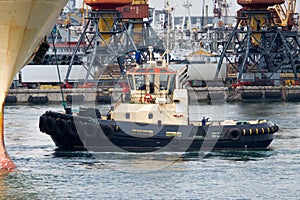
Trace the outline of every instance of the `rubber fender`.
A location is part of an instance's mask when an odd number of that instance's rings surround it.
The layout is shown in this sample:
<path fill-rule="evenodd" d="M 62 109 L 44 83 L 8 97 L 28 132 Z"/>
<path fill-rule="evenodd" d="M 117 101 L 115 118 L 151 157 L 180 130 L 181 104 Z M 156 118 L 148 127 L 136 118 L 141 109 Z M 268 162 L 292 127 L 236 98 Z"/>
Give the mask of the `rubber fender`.
<path fill-rule="evenodd" d="M 17 103 L 17 97 L 15 96 L 6 96 L 5 101 L 5 103 Z"/>
<path fill-rule="evenodd" d="M 39 128 L 41 132 L 45 133 L 46 132 L 46 128 L 47 118 L 45 115 L 41 115 L 43 116 L 40 116 L 39 121 Z"/>
<path fill-rule="evenodd" d="M 68 134 L 72 137 L 77 137 L 78 135 L 76 127 L 74 121 L 70 120 L 67 120 L 67 130 Z"/>
<path fill-rule="evenodd" d="M 60 136 L 64 135 L 67 129 L 67 124 L 65 120 L 63 119 L 57 119 L 55 122 L 55 133 L 58 135 L 62 135 Z"/>
<path fill-rule="evenodd" d="M 243 92 L 241 95 L 242 98 L 245 99 L 258 99 L 262 98 L 263 94 L 262 92 Z"/>
<path fill-rule="evenodd" d="M 108 139 L 111 139 L 113 137 L 114 133 L 114 132 L 111 126 L 105 125 L 101 125 L 101 127 L 105 135 Z"/>
<path fill-rule="evenodd" d="M 28 101 L 29 103 L 34 104 L 43 104 L 48 103 L 49 100 L 47 96 L 36 97 L 30 96 L 29 95 Z"/>
<path fill-rule="evenodd" d="M 280 129 L 279 128 L 277 125 L 274 125 L 273 129 L 274 127 L 274 132 L 276 132 Z"/>
<path fill-rule="evenodd" d="M 279 92 L 265 92 L 265 98 L 270 99 L 275 98 L 280 99 L 278 98 L 282 98 L 282 92 L 281 91 Z"/>
<path fill-rule="evenodd" d="M 286 98 L 287 101 L 300 101 L 300 93 L 289 93 Z"/>
<path fill-rule="evenodd" d="M 241 130 L 237 128 L 232 128 L 234 129 L 230 129 L 228 133 L 228 135 L 230 139 L 236 141 L 237 139 L 238 141 L 241 135 Z"/>
<path fill-rule="evenodd" d="M 55 129 L 55 120 L 52 118 L 50 117 L 46 119 L 46 128 L 45 126 L 46 134 L 52 135 L 56 133 L 54 131 Z"/>

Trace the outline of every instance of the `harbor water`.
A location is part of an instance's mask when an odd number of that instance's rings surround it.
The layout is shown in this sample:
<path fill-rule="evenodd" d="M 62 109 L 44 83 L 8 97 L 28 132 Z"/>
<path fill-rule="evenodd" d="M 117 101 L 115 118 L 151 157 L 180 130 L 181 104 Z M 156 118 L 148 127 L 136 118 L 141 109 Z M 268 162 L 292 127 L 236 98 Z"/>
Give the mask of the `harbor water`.
<path fill-rule="evenodd" d="M 280 129 L 269 149 L 261 151 L 229 151 L 195 152 L 182 154 L 178 153 L 145 153 L 141 154 L 127 153 L 101 153 L 81 151 L 74 152 L 70 151 L 58 151 L 49 136 L 39 132 L 38 124 L 39 116 L 48 110 L 63 111 L 62 106 L 57 104 L 41 105 L 5 105 L 5 141 L 9 155 L 18 167 L 16 171 L 0 175 L 0 199 L 299 199 L 300 193 L 300 103 L 265 102 L 255 103 L 242 103 L 208 104 L 204 103 L 198 106 L 200 112 L 194 110 L 191 117 L 200 119 L 204 115 L 212 119 L 220 117 L 230 119 L 256 119 L 267 118 L 279 125 Z M 99 106 L 104 113 L 108 109 L 109 105 Z"/>

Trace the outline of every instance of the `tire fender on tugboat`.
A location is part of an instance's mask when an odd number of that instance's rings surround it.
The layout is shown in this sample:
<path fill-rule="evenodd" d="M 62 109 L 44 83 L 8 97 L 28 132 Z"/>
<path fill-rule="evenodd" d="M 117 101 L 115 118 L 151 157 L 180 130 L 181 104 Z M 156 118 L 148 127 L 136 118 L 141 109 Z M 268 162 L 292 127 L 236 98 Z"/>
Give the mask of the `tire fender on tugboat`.
<path fill-rule="evenodd" d="M 107 125 L 101 125 L 101 127 L 105 135 L 108 139 L 111 139 L 113 137 L 114 133 L 114 131 L 111 126 Z"/>
<path fill-rule="evenodd" d="M 75 125 L 74 121 L 70 120 L 67 120 L 67 129 L 68 135 L 72 136 L 70 137 L 74 137 L 78 136 L 77 130 Z"/>
<path fill-rule="evenodd" d="M 237 139 L 238 141 L 241 135 L 241 130 L 237 128 L 231 128 L 233 129 L 229 129 L 228 133 L 228 137 L 232 140 L 236 141 Z"/>
<path fill-rule="evenodd" d="M 279 129 L 279 128 L 276 124 L 272 127 L 274 127 L 274 133 L 278 131 Z"/>
<path fill-rule="evenodd" d="M 40 131 L 45 133 L 46 132 L 46 128 L 47 118 L 45 115 L 41 115 L 43 116 L 40 116 L 39 121 L 39 127 Z"/>
<path fill-rule="evenodd" d="M 67 122 L 63 119 L 58 118 L 57 120 L 56 118 L 55 125 L 55 132 L 56 134 L 61 136 L 64 135 L 67 129 Z"/>
<path fill-rule="evenodd" d="M 46 134 L 53 135 L 55 134 L 55 120 L 53 118 L 49 117 L 46 119 L 46 127 L 45 125 Z"/>

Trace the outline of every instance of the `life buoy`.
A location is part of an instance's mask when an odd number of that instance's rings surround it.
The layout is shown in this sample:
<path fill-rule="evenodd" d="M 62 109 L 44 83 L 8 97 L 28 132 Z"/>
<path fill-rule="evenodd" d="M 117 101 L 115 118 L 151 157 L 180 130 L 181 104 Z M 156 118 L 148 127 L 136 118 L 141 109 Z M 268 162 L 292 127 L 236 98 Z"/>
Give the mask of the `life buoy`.
<path fill-rule="evenodd" d="M 46 132 L 46 128 L 47 118 L 45 115 L 41 115 L 43 116 L 40 116 L 39 121 L 39 128 L 41 132 Z"/>
<path fill-rule="evenodd" d="M 55 132 L 56 134 L 61 136 L 64 135 L 67 129 L 67 124 L 65 120 L 63 119 L 57 119 L 55 123 Z"/>
<path fill-rule="evenodd" d="M 145 94 L 144 98 L 144 102 L 151 103 L 153 99 L 151 95 L 152 94 Z"/>
<path fill-rule="evenodd" d="M 54 131 L 55 129 L 55 120 L 52 118 L 50 117 L 46 119 L 46 127 L 45 125 L 46 134 L 47 134 L 51 135 L 55 133 Z"/>
<path fill-rule="evenodd" d="M 228 133 L 228 135 L 231 140 L 235 140 L 235 141 L 239 139 L 241 135 L 241 130 L 237 128 L 232 128 L 234 129 L 230 129 Z"/>

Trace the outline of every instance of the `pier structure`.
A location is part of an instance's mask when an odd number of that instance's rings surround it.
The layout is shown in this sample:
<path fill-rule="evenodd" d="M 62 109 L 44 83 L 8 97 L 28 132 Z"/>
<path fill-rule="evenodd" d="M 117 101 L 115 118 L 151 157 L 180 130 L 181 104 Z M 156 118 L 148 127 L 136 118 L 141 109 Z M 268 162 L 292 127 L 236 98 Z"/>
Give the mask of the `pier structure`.
<path fill-rule="evenodd" d="M 300 102 L 300 86 L 240 86 L 235 88 L 227 87 L 187 87 L 191 98 L 196 98 L 194 102 L 212 102 L 216 103 L 225 102 L 243 102 L 254 101 L 261 102 L 265 101 L 272 102 L 288 102 L 293 101 Z M 57 103 L 61 103 L 61 89 L 27 89 L 19 88 L 17 89 L 10 89 L 6 100 L 6 104 L 38 104 Z M 67 88 L 63 89 L 64 97 L 64 101 L 70 103 L 94 102 L 111 104 L 112 98 L 117 98 L 113 95 L 122 93 L 122 88 L 118 93 L 116 88 L 99 87 L 97 88 L 77 88 L 69 89 Z"/>
<path fill-rule="evenodd" d="M 237 23 L 224 48 L 221 54 L 216 74 L 216 78 L 223 63 L 227 63 L 228 71 L 232 70 L 237 74 L 236 81 L 241 82 L 249 81 L 257 85 L 281 85 L 279 81 L 280 73 L 291 73 L 294 75 L 293 80 L 298 81 L 299 79 L 298 73 L 300 72 L 300 48 L 299 33 L 288 24 L 284 27 L 280 26 L 282 24 L 280 20 L 280 13 L 276 13 L 272 6 L 284 3 L 284 0 L 254 1 L 247 1 L 239 0 L 238 3 L 244 7 L 237 12 Z M 234 44 L 234 48 L 229 48 L 231 44 Z M 255 76 L 247 76 L 250 74 L 255 74 Z"/>

